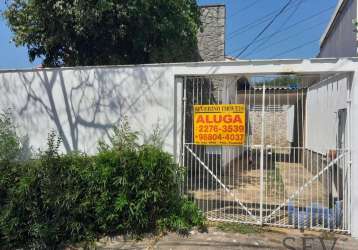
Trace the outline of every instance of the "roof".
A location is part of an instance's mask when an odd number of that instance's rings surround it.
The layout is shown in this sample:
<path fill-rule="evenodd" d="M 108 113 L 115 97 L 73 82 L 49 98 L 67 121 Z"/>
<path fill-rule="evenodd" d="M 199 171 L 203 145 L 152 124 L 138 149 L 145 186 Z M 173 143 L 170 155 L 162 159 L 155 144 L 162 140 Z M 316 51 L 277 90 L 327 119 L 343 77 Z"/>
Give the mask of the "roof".
<path fill-rule="evenodd" d="M 331 18 L 322 36 L 321 37 L 320 42 L 320 46 L 322 46 L 331 31 L 332 30 L 335 23 L 335 22 L 341 13 L 346 4 L 351 0 L 339 0 Z"/>

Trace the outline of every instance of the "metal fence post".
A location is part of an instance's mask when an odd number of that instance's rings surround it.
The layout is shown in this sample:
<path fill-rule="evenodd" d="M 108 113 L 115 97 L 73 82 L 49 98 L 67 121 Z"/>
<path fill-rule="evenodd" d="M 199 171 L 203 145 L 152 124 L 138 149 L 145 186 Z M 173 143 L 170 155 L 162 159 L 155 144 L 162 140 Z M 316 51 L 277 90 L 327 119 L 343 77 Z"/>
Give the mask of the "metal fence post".
<path fill-rule="evenodd" d="M 187 82 L 186 76 L 185 78 L 181 78 L 182 94 L 180 103 L 181 107 L 181 141 L 180 146 L 181 146 L 180 150 L 179 163 L 181 167 L 186 168 L 188 167 L 186 166 L 185 165 L 185 143 L 186 125 L 185 127 L 186 119 L 186 80 Z M 186 191 L 185 190 L 185 186 L 188 184 L 184 182 L 187 180 L 188 176 L 187 177 L 187 173 L 185 170 L 185 175 L 183 176 L 182 187 L 182 193 L 183 195 Z"/>
<path fill-rule="evenodd" d="M 266 93 L 265 87 L 266 87 L 264 82 L 263 86 L 262 99 L 262 104 L 261 123 L 261 144 L 260 163 L 260 223 L 262 226 L 263 222 L 263 208 L 264 190 L 264 149 L 265 147 L 264 142 L 265 122 L 265 91 Z"/>

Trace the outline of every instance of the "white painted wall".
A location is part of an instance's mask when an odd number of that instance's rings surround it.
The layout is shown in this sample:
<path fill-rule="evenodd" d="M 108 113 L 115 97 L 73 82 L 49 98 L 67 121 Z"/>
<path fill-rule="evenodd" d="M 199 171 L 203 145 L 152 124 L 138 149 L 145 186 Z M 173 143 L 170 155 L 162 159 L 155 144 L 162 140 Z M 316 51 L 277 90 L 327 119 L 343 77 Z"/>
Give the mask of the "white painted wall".
<path fill-rule="evenodd" d="M 149 68 L 145 67 L 128 67 L 126 68 L 105 68 L 71 69 L 39 70 L 24 72 L 14 72 L 0 74 L 0 110 L 11 108 L 20 129 L 30 137 L 30 142 L 36 149 L 45 147 L 47 134 L 52 128 L 60 132 L 68 145 L 66 149 L 83 151 L 89 153 L 95 152 L 97 148 L 97 143 L 99 139 L 107 138 L 111 126 L 117 124 L 121 117 L 127 116 L 134 130 L 139 132 L 142 139 L 146 140 L 158 124 L 165 142 L 165 148 L 172 152 L 173 145 L 174 103 L 174 77 L 171 70 L 164 67 Z"/>
<path fill-rule="evenodd" d="M 98 140 L 106 137 L 110 127 L 118 123 L 119 119 L 125 115 L 129 117 L 134 130 L 138 130 L 144 140 L 149 136 L 156 125 L 160 123 L 161 133 L 165 141 L 165 149 L 174 154 L 174 141 L 179 142 L 177 136 L 180 136 L 180 118 L 177 114 L 180 110 L 182 88 L 181 85 L 174 88 L 174 76 L 193 75 L 238 75 L 288 73 L 295 72 L 299 73 L 340 72 L 353 71 L 357 69 L 358 62 L 353 59 L 340 59 L 282 60 L 273 60 L 187 63 L 104 67 L 79 67 L 73 68 L 0 71 L 0 110 L 12 109 L 19 128 L 24 134 L 28 134 L 34 149 L 42 148 L 46 146 L 47 133 L 52 129 L 57 130 L 65 139 L 70 150 L 76 149 L 90 153 L 95 152 Z M 177 144 L 176 150 L 177 156 L 180 149 Z M 178 129 L 175 134 L 174 128 Z"/>
<path fill-rule="evenodd" d="M 328 29 L 324 40 L 322 40 L 320 52 L 318 56 L 322 58 L 337 57 L 351 57 L 358 56 L 357 50 L 358 46 L 358 38 L 357 33 L 354 32 L 354 27 L 352 23 L 352 19 L 357 19 L 357 0 L 342 0 L 339 2 L 348 2 L 344 4 L 342 9 L 337 12 L 337 16 L 335 20 L 332 19 L 331 27 L 329 31 Z"/>
<path fill-rule="evenodd" d="M 305 132 L 306 148 L 323 154 L 327 153 L 329 149 L 335 149 L 337 146 L 338 118 L 337 110 L 347 108 L 348 104 L 347 99 L 347 87 L 349 82 L 347 74 L 341 74 L 330 79 L 314 85 L 308 89 L 306 101 L 306 125 Z"/>
<path fill-rule="evenodd" d="M 30 136 L 31 143 L 36 148 L 45 146 L 47 134 L 51 128 L 62 130 L 71 150 L 76 147 L 80 150 L 91 153 L 95 151 L 98 139 L 105 137 L 111 125 L 116 124 L 122 115 L 127 115 L 133 128 L 141 133 L 142 139 L 146 139 L 159 121 L 161 125 L 161 133 L 165 140 L 165 149 L 171 153 L 179 153 L 178 145 L 181 140 L 175 137 L 180 135 L 180 107 L 181 99 L 182 83 L 179 79 L 175 87 L 174 76 L 193 75 L 222 75 L 294 73 L 308 74 L 317 73 L 333 73 L 354 72 L 352 92 L 352 111 L 351 115 L 352 125 L 352 131 L 350 140 L 352 145 L 352 180 L 358 179 L 358 130 L 353 128 L 358 128 L 358 60 L 353 58 L 344 59 L 277 60 L 189 63 L 108 67 L 88 67 L 18 71 L 0 71 L 0 111 L 11 107 L 19 128 Z M 323 96 L 335 93 L 339 96 L 344 92 L 343 87 L 346 80 L 338 79 L 327 87 L 317 87 L 310 90 L 310 101 L 312 105 L 318 105 L 315 110 L 310 110 L 311 119 L 315 119 L 322 125 L 310 132 L 319 134 L 323 140 L 321 130 L 332 126 L 319 121 L 313 114 L 320 116 L 322 112 L 331 115 L 335 108 L 346 105 L 339 99 L 331 99 L 329 103 Z M 352 192 L 352 235 L 358 238 L 358 192 Z M 352 181 L 352 190 L 358 190 L 358 181 Z M 310 141 L 310 146 L 318 148 L 322 145 Z M 328 139 L 326 143 L 332 143 L 332 139 Z"/>

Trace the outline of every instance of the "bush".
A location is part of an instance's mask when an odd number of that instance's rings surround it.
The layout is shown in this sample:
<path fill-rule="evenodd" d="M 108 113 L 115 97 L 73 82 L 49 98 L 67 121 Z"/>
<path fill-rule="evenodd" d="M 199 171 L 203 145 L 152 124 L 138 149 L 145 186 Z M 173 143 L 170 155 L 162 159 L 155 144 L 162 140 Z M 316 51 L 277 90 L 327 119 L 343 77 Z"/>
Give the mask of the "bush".
<path fill-rule="evenodd" d="M 4 193 L 5 201 L 0 210 L 0 231 L 4 248 L 31 248 L 42 249 L 62 247 L 67 244 L 82 241 L 91 241 L 102 235 L 127 234 L 139 235 L 148 232 L 158 232 L 158 230 L 170 230 L 184 233 L 194 226 L 203 226 L 204 218 L 202 214 L 194 204 L 188 201 L 180 195 L 179 188 L 182 172 L 173 160 L 171 156 L 154 145 L 149 144 L 139 146 L 136 142 L 136 135 L 123 126 L 116 130 L 110 145 L 101 142 L 101 151 L 95 156 L 89 156 L 78 153 L 63 155 L 57 152 L 60 142 L 53 133 L 49 135 L 48 150 L 41 153 L 36 160 L 20 162 L 12 162 L 2 169 L 0 175 L 7 174 L 5 180 L 1 183 Z"/>
<path fill-rule="evenodd" d="M 20 139 L 16 133 L 11 117 L 9 113 L 1 113 L 0 116 L 0 162 L 12 160 L 17 158 L 21 151 L 21 148 Z"/>
<path fill-rule="evenodd" d="M 7 199 L 7 192 L 13 185 L 14 181 L 22 170 L 20 166 L 13 167 L 18 164 L 14 162 L 20 160 L 30 157 L 30 151 L 30 147 L 28 147 L 28 141 L 26 136 L 22 138 L 16 133 L 16 129 L 11 118 L 10 113 L 0 113 L 0 209 L 1 211 Z M 0 239 L 1 237 L 1 230 L 0 232 Z"/>
<path fill-rule="evenodd" d="M 17 173 L 7 180 L 12 184 L 8 186 L 5 203 L 0 214 L 0 226 L 3 236 L 3 241 L 7 248 L 26 248 L 45 249 L 56 246 L 60 246 L 69 242 L 92 239 L 94 235 L 90 225 L 91 220 L 91 216 L 95 216 L 87 202 L 91 200 L 88 196 L 87 185 L 86 166 L 92 165 L 92 159 L 84 155 L 77 154 L 69 155 L 61 155 L 57 153 L 59 142 L 54 140 L 54 133 L 49 136 L 49 147 L 47 151 L 42 153 L 37 160 L 22 162 L 14 162 L 10 164 L 10 169 Z"/>

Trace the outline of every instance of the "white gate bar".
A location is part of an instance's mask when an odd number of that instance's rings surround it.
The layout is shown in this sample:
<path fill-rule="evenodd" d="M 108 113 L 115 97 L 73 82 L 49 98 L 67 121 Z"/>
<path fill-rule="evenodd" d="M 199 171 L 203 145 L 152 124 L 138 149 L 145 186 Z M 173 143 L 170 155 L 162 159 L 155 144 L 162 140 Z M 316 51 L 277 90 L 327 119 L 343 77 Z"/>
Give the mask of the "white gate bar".
<path fill-rule="evenodd" d="M 284 202 L 278 207 L 269 215 L 265 217 L 265 223 L 283 207 L 287 204 L 296 196 L 301 193 L 304 189 L 310 185 L 317 179 L 326 171 L 338 161 L 345 156 L 346 153 L 341 153 L 337 158 L 332 161 L 327 165 L 318 173 L 307 182 L 303 185 L 294 193 Z"/>
<path fill-rule="evenodd" d="M 264 150 L 265 146 L 264 143 L 265 123 L 265 92 L 266 94 L 265 82 L 263 85 L 262 104 L 263 108 L 261 114 L 261 145 L 260 164 L 260 222 L 262 225 L 263 221 L 263 210 L 264 190 Z"/>
<path fill-rule="evenodd" d="M 185 146 L 186 148 L 203 167 L 208 171 L 211 176 L 213 176 L 216 181 L 223 187 L 226 192 L 232 196 L 236 202 L 240 204 L 240 205 L 252 218 L 256 220 L 256 218 L 248 209 L 240 200 L 236 198 L 236 196 L 232 194 L 225 184 L 221 182 L 221 180 L 208 168 L 204 162 L 202 162 L 200 158 L 186 145 Z"/>

